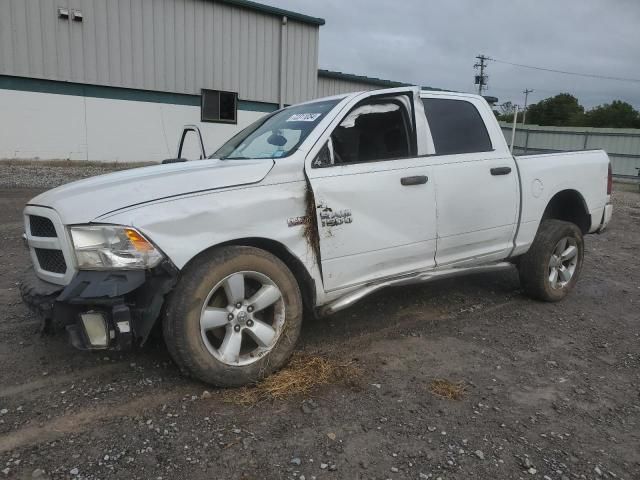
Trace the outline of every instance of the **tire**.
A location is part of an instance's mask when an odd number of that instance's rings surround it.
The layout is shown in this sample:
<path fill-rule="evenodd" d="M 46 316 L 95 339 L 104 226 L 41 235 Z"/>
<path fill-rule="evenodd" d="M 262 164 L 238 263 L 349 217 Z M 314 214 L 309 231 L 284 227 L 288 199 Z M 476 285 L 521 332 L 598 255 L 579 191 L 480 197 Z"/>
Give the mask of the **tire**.
<path fill-rule="evenodd" d="M 575 287 L 581 271 L 584 255 L 584 242 L 581 230 L 573 223 L 557 220 L 542 220 L 533 243 L 529 251 L 521 257 L 518 268 L 521 284 L 526 294 L 535 299 L 550 302 L 556 302 L 562 300 Z"/>
<path fill-rule="evenodd" d="M 55 300 L 59 295 L 62 287 L 48 285 L 40 280 L 35 274 L 33 268 L 29 268 L 24 272 L 23 277 L 19 285 L 19 289 L 21 297 L 24 303 L 33 314 L 42 321 L 41 328 L 41 333 L 53 333 L 64 329 L 69 322 L 66 317 L 54 316 L 54 309 Z"/>
<path fill-rule="evenodd" d="M 171 356 L 185 374 L 210 384 L 223 387 L 234 387 L 256 382 L 282 367 L 292 354 L 300 332 L 303 315 L 303 308 L 300 290 L 296 279 L 283 262 L 270 253 L 253 247 L 229 246 L 203 253 L 186 267 L 168 301 L 163 320 L 163 335 Z"/>

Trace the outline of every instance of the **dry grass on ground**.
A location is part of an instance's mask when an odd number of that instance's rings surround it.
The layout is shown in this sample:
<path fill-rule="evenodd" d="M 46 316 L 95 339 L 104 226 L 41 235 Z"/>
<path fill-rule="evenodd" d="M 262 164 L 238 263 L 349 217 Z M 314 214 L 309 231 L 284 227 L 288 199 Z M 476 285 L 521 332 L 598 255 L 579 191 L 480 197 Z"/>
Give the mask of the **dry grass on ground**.
<path fill-rule="evenodd" d="M 430 384 L 429 389 L 431 393 L 439 397 L 451 400 L 461 400 L 464 396 L 466 388 L 463 382 L 458 382 L 454 383 L 445 379 L 435 379 Z"/>
<path fill-rule="evenodd" d="M 317 355 L 296 353 L 284 368 L 255 385 L 226 391 L 222 394 L 225 402 L 248 406 L 268 400 L 280 400 L 296 396 L 309 395 L 317 387 L 321 385 L 342 383 L 347 384 L 353 384 L 360 374 L 360 370 L 351 363 L 342 363 Z"/>

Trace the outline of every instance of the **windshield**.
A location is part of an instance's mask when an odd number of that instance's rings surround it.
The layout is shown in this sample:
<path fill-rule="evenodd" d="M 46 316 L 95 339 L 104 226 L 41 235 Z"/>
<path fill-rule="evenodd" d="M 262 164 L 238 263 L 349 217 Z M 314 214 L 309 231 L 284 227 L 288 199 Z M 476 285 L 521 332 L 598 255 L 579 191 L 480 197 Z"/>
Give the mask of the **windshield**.
<path fill-rule="evenodd" d="M 278 158 L 285 157 L 294 152 L 316 126 L 335 105 L 340 102 L 340 98 L 324 101 L 304 104 L 285 108 L 255 122 L 232 138 L 208 158 L 233 159 L 247 159 Z"/>

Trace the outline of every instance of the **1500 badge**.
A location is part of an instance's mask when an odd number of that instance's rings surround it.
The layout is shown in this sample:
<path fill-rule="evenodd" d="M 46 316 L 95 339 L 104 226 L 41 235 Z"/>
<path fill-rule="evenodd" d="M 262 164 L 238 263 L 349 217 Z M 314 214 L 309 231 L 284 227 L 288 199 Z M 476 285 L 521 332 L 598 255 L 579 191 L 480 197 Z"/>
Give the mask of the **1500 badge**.
<path fill-rule="evenodd" d="M 351 210 L 347 209 L 340 210 L 334 211 L 323 203 L 322 203 L 316 207 L 320 210 L 320 219 L 322 227 L 329 227 L 338 226 L 344 224 L 349 224 L 353 222 Z"/>
<path fill-rule="evenodd" d="M 316 207 L 320 212 L 320 218 L 321 226 L 326 227 L 330 227 L 353 223 L 351 210 L 347 209 L 339 210 L 335 212 L 329 207 L 322 203 Z M 287 219 L 287 225 L 290 227 L 307 224 L 310 219 L 306 216 L 298 216 L 296 217 L 291 217 Z"/>

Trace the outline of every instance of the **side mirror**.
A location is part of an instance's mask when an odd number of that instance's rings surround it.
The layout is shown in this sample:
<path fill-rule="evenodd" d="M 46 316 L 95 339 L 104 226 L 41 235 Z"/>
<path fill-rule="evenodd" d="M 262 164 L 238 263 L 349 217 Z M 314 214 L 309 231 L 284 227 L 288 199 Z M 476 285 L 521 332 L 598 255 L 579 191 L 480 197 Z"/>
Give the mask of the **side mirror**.
<path fill-rule="evenodd" d="M 162 163 L 174 163 L 177 161 L 183 161 L 207 158 L 201 133 L 197 125 L 185 125 L 183 128 L 178 145 L 176 156 L 176 158 L 163 161 Z"/>

